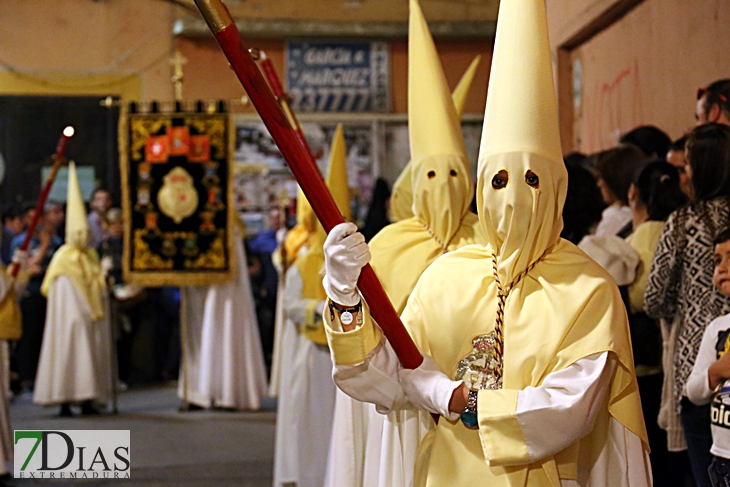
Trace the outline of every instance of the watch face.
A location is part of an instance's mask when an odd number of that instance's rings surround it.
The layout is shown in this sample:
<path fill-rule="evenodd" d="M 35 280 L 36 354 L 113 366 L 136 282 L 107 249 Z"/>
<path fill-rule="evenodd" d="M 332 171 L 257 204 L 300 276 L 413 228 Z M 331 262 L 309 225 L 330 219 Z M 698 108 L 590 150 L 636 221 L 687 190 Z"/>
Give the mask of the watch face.
<path fill-rule="evenodd" d="M 465 411 L 460 416 L 462 423 L 467 427 L 472 428 L 478 426 L 478 421 L 477 414 L 473 412 Z"/>

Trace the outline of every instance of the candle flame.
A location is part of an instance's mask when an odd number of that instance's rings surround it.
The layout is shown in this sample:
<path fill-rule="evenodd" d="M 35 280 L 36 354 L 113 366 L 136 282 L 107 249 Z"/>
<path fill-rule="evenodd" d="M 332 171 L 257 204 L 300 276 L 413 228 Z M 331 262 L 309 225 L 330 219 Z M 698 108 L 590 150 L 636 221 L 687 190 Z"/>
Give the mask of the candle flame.
<path fill-rule="evenodd" d="M 68 126 L 63 130 L 63 134 L 65 137 L 69 137 L 69 138 L 73 136 L 75 131 L 73 127 L 72 126 Z"/>

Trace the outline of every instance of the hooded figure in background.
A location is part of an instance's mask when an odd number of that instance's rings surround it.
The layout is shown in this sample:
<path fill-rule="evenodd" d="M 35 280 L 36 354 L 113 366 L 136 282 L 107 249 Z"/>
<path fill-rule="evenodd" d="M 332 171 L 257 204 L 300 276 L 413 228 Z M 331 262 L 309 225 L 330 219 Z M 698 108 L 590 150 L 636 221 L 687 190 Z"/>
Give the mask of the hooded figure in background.
<path fill-rule="evenodd" d="M 279 393 L 279 406 L 277 414 L 277 439 L 274 472 L 274 485 L 278 487 L 287 483 L 295 482 L 298 487 L 320 487 L 324 484 L 328 450 L 332 427 L 332 417 L 335 399 L 335 387 L 331 377 L 332 363 L 322 320 L 326 295 L 322 286 L 322 276 L 324 269 L 324 259 L 323 246 L 326 236 L 323 228 L 317 223 L 316 237 L 307 251 L 299 256 L 287 271 L 283 305 L 289 322 L 297 327 L 299 338 L 287 380 L 282 380 Z M 352 221 L 346 163 L 347 157 L 343 127 L 338 125 L 333 138 L 326 183 L 339 209 L 346 221 Z M 284 424 L 285 419 L 291 423 Z"/>
<path fill-rule="evenodd" d="M 409 161 L 393 184 L 392 192 L 389 204 L 390 218 L 391 222 L 397 222 L 414 217 L 413 200 L 412 162 Z M 461 78 L 451 95 L 455 106 L 459 121 L 463 113 L 466 101 L 478 66 L 481 60 L 481 56 L 477 56 L 471 63 Z M 433 100 L 427 100 L 422 102 L 428 104 Z M 432 61 L 423 61 L 427 65 Z"/>
<path fill-rule="evenodd" d="M 279 397 L 280 383 L 284 382 L 291 364 L 298 334 L 293 326 L 288 326 L 283 306 L 285 284 L 284 277 L 289 267 L 295 263 L 299 255 L 303 255 L 312 244 L 316 236 L 316 218 L 310 205 L 301 189 L 298 187 L 296 214 L 297 220 L 295 226 L 288 231 L 277 249 L 272 255 L 272 261 L 279 276 L 279 284 L 275 314 L 274 342 L 270 378 L 268 392 L 268 397 Z"/>
<path fill-rule="evenodd" d="M 417 3 L 412 3 L 409 38 L 409 128 L 412 158 L 405 171 L 411 176 L 410 195 L 412 216 L 385 227 L 370 242 L 371 264 L 399 315 L 406 306 L 406 301 L 424 270 L 441 255 L 469 244 L 486 242 L 477 217 L 468 210 L 474 191 L 460 124 L 460 115 L 479 60 L 473 61 L 462 78 L 452 98 L 427 23 Z M 414 411 L 394 411 L 386 416 L 377 412 L 374 405 L 357 401 L 338 390 L 328 470 L 329 485 L 406 487 L 412 485 L 417 450 L 423 436 L 434 427 L 429 413 Z"/>
<path fill-rule="evenodd" d="M 375 403 L 382 412 L 415 409 L 441 415 L 437 427 L 425 436 L 418 451 L 414 484 L 431 486 L 476 485 L 505 486 L 646 486 L 652 484 L 646 436 L 631 351 L 627 318 L 618 289 L 605 271 L 571 243 L 560 239 L 567 178 L 561 151 L 544 0 L 501 1 L 479 161 L 477 195 L 480 222 L 487 237 L 488 245 L 469 245 L 440 257 L 422 274 L 400 317 L 425 359 L 416 370 L 403 369 L 371 317 L 366 302 L 362 308 L 361 326 L 343 324 L 336 313 L 327 330 L 335 364 L 334 381 L 350 396 Z M 334 227 L 325 245 L 327 275 L 323 283 L 331 301 L 351 307 L 359 301 L 356 284 L 364 259 L 360 243 L 350 233 L 347 224 Z M 378 389 L 366 387 L 377 382 Z"/>
<path fill-rule="evenodd" d="M 105 279 L 96 250 L 88 248 L 89 232 L 84 205 L 77 179 L 75 166 L 72 162 L 69 167 L 66 219 L 66 242 L 54 255 L 48 268 L 40 291 L 48 300 L 44 335 L 34 393 L 34 402 L 44 405 L 61 404 L 61 415 L 70 415 L 69 403 L 81 402 L 83 414 L 98 414 L 93 404 L 106 404 L 110 397 L 112 384 L 112 368 L 111 337 Z"/>

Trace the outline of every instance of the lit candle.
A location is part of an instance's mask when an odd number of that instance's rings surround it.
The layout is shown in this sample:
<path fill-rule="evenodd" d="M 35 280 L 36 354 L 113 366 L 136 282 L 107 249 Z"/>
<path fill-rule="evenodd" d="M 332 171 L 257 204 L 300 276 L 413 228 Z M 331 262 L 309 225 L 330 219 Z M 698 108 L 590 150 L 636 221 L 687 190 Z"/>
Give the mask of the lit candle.
<path fill-rule="evenodd" d="M 70 138 L 74 135 L 74 128 L 71 126 L 67 126 L 63 131 L 62 135 L 57 146 L 55 154 L 55 158 L 58 159 L 63 158 L 64 153 L 68 142 Z"/>

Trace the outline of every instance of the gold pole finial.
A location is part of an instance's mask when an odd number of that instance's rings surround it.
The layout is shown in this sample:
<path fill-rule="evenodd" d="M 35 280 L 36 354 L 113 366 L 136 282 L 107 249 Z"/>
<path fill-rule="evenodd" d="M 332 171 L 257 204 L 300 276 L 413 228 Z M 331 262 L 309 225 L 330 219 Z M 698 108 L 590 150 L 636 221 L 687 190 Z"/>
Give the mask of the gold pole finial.
<path fill-rule="evenodd" d="M 213 34 L 217 34 L 234 23 L 230 13 L 221 0 L 194 0 L 196 5 L 201 12 L 206 22 L 213 33 Z"/>

